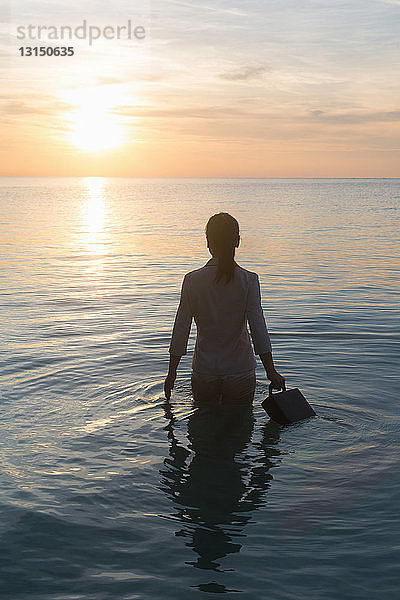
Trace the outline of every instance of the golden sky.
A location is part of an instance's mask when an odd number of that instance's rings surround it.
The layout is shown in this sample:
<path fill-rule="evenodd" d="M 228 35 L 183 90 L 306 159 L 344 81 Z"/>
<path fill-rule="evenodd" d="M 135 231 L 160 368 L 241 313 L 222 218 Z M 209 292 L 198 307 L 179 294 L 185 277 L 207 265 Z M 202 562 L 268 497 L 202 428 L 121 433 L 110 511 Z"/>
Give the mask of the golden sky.
<path fill-rule="evenodd" d="M 400 0 L 208 0 L 106 1 L 19 0 L 10 2 L 1 15 L 1 47 L 2 51 L 0 105 L 0 175 L 98 176 L 323 177 L 400 177 L 399 40 Z M 21 56 L 19 48 L 34 47 L 74 47 L 74 56 Z"/>

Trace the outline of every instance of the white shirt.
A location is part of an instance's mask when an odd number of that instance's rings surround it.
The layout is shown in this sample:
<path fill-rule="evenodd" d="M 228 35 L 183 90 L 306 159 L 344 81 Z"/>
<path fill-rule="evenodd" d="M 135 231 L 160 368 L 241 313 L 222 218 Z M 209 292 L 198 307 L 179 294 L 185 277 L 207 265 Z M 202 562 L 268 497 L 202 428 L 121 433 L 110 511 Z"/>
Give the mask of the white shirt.
<path fill-rule="evenodd" d="M 185 275 L 182 286 L 180 301 L 173 329 L 169 352 L 174 355 L 183 355 L 187 353 L 187 343 L 193 317 L 197 327 L 197 335 L 192 364 L 193 372 L 206 375 L 237 375 L 254 370 L 256 365 L 254 354 L 260 354 L 271 351 L 271 344 L 262 309 L 258 275 L 237 265 L 234 274 L 234 278 L 228 283 L 222 282 L 214 283 L 218 263 L 218 259 L 212 258 L 204 266 Z M 246 325 L 248 321 L 254 348 L 254 353 L 251 346 L 249 333 Z"/>

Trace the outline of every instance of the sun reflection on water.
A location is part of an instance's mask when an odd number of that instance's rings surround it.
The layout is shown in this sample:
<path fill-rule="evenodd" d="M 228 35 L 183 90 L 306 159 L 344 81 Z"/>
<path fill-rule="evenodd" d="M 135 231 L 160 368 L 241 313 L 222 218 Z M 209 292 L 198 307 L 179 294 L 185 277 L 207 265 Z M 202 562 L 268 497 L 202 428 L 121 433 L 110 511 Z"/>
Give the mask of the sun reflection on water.
<path fill-rule="evenodd" d="M 81 243 L 91 256 L 88 265 L 87 273 L 95 277 L 101 274 L 104 268 L 104 260 L 106 253 L 106 237 L 105 230 L 106 226 L 107 210 L 105 192 L 106 178 L 100 177 L 88 177 L 84 179 L 87 195 L 82 205 Z"/>

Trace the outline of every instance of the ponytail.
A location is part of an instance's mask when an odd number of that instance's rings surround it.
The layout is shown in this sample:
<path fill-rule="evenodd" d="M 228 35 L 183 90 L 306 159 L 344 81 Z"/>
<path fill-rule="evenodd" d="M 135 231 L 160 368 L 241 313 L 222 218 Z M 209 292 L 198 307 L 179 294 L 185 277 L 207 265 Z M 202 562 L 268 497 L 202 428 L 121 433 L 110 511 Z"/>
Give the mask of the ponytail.
<path fill-rule="evenodd" d="M 218 213 L 210 218 L 206 227 L 206 234 L 209 248 L 214 257 L 218 258 L 218 263 L 217 272 L 214 280 L 216 284 L 220 281 L 225 280 L 225 283 L 229 283 L 234 277 L 236 265 L 234 258 L 235 253 L 235 249 L 238 245 L 239 241 L 239 225 L 235 218 L 227 213 Z"/>
<path fill-rule="evenodd" d="M 234 248 L 224 247 L 220 251 L 217 255 L 218 259 L 218 263 L 216 276 L 214 280 L 216 283 L 220 281 L 224 278 L 226 284 L 233 279 L 236 265 L 234 258 Z"/>

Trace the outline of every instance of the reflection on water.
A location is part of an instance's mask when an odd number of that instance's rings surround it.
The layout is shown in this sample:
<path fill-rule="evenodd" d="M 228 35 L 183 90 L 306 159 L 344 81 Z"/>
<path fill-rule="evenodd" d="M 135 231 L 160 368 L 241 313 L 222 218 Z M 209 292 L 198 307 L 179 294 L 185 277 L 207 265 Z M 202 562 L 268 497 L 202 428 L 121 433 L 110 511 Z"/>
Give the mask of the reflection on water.
<path fill-rule="evenodd" d="M 400 180 L 192 180 L 4 178 L 0 186 L 0 248 L 4 256 L 0 295 L 1 386 L 0 503 L 2 514 L 0 548 L 0 593 L 8 600 L 103 599 L 184 600 L 195 594 L 242 592 L 244 598 L 283 600 L 308 598 L 330 600 L 398 600 L 399 530 L 396 499 L 399 487 L 399 444 L 398 361 Z M 258 368 L 254 409 L 248 414 L 223 413 L 191 406 L 189 382 L 195 327 L 182 362 L 171 403 L 163 403 L 162 384 L 168 365 L 168 345 L 184 273 L 208 261 L 203 228 L 209 216 L 221 209 L 233 213 L 240 223 L 243 235 L 237 262 L 260 276 L 264 306 L 276 360 L 290 387 L 299 387 L 318 413 L 318 419 L 285 428 L 270 425 L 259 404 L 268 390 L 264 373 Z"/>
<path fill-rule="evenodd" d="M 280 427 L 270 421 L 265 424 L 261 441 L 256 446 L 260 453 L 256 460 L 251 456 L 246 455 L 246 449 L 251 440 L 255 422 L 253 407 L 196 406 L 188 419 L 188 438 L 194 455 L 190 461 L 191 453 L 180 444 L 174 430 L 175 417 L 171 403 L 167 400 L 164 405 L 165 417 L 168 421 L 167 429 L 170 446 L 169 457 L 164 460 L 164 468 L 160 470 L 162 489 L 174 503 L 174 517 L 185 525 L 174 534 L 185 538 L 185 545 L 198 555 L 196 561 L 185 561 L 197 568 L 224 572 L 218 560 L 232 553 L 240 552 L 245 525 L 251 520 L 254 511 L 265 503 L 264 497 L 269 487 L 272 476 L 268 471 L 275 464 L 271 459 L 280 454 L 278 447 Z"/>
<path fill-rule="evenodd" d="M 105 238 L 105 227 L 107 214 L 105 192 L 106 179 L 101 177 L 89 177 L 84 179 L 84 183 L 87 189 L 87 197 L 82 201 L 81 211 L 82 221 L 79 233 L 79 239 L 77 242 L 92 255 L 92 260 L 90 260 L 86 273 L 93 277 L 93 282 L 96 283 L 96 276 L 102 273 L 104 266 L 104 257 L 106 253 Z"/>

